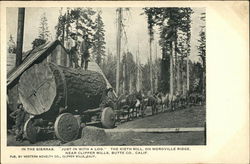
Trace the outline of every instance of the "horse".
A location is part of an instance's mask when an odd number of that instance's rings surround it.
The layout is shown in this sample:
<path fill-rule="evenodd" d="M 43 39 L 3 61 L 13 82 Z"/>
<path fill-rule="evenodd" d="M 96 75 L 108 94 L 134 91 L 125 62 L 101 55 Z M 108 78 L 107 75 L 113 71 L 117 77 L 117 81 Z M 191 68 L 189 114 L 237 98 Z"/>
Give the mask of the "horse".
<path fill-rule="evenodd" d="M 157 100 L 157 105 L 160 105 L 162 109 L 161 112 L 165 111 L 164 110 L 164 96 L 162 92 L 159 92 L 154 95 L 154 96 Z"/>
<path fill-rule="evenodd" d="M 115 104 L 116 104 L 115 107 L 115 108 L 117 112 L 117 117 L 118 121 L 120 120 L 120 116 L 121 116 L 125 117 L 126 116 L 124 115 L 129 113 L 129 109 L 126 101 L 127 95 L 123 94 L 119 96 Z M 128 117 L 127 120 L 129 119 Z"/>
<path fill-rule="evenodd" d="M 177 94 L 176 97 L 177 108 L 181 108 L 179 109 L 185 108 L 185 107 L 187 104 L 187 95 L 185 94 Z"/>
<path fill-rule="evenodd" d="M 196 100 L 197 98 L 196 103 L 196 104 L 201 105 L 205 102 L 205 96 L 202 94 L 198 94 Z"/>
<path fill-rule="evenodd" d="M 141 108 L 142 96 L 140 92 L 136 92 L 128 95 L 121 95 L 118 99 L 116 107 L 118 110 L 122 110 L 123 118 L 126 113 L 127 115 L 127 120 L 129 120 L 138 116 L 139 110 Z"/>
<path fill-rule="evenodd" d="M 177 108 L 179 101 L 178 97 L 176 95 L 166 94 L 165 97 L 164 95 L 162 99 L 163 103 L 163 107 L 166 107 L 168 111 L 169 108 L 172 112 L 173 111 Z"/>
<path fill-rule="evenodd" d="M 168 110 L 170 103 L 169 94 L 164 95 L 162 94 L 161 98 L 162 96 L 161 100 L 162 98 L 162 104 L 164 111 L 167 110 Z"/>
<path fill-rule="evenodd" d="M 158 110 L 156 106 L 157 104 L 157 99 L 152 95 L 147 95 L 149 96 L 144 96 L 142 102 L 141 113 L 141 117 L 144 117 L 144 113 L 147 107 L 150 106 L 152 110 L 152 115 L 156 114 L 157 112 L 158 114 Z"/>
<path fill-rule="evenodd" d="M 128 103 L 131 110 L 131 114 L 130 112 L 132 118 L 134 118 L 138 117 L 139 111 L 140 107 L 141 109 L 142 95 L 140 91 L 139 92 L 135 92 L 129 95 L 128 95 L 127 99 L 127 103 Z"/>

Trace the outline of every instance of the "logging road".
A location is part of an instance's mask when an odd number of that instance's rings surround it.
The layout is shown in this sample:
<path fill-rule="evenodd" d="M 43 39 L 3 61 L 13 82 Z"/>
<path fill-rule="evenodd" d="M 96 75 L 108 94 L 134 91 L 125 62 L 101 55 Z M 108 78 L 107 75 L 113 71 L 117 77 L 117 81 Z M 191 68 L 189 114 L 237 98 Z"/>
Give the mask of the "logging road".
<path fill-rule="evenodd" d="M 76 141 L 73 145 L 77 145 L 81 146 L 86 145 L 115 145 L 119 146 L 124 145 L 203 145 L 205 142 L 204 131 L 199 131 L 197 132 L 163 133 L 147 133 L 125 132 L 117 133 L 107 132 L 107 134 L 109 141 L 101 143 L 90 143 L 80 141 Z M 205 110 L 205 106 L 193 106 L 188 108 L 172 112 L 168 112 L 160 113 L 150 117 L 151 111 L 149 107 L 146 112 L 148 115 L 143 118 L 139 118 L 132 121 L 126 122 L 121 124 L 117 124 L 117 129 L 125 129 L 156 128 L 183 128 L 200 127 L 204 127 L 205 123 Z M 27 145 L 46 146 L 50 145 L 53 146 L 57 146 L 61 145 L 60 141 L 54 140 L 41 141 L 31 145 L 28 141 L 23 141 L 22 143 L 14 141 L 14 136 L 8 135 L 8 145 Z"/>
<path fill-rule="evenodd" d="M 205 123 L 206 113 L 205 106 L 195 106 L 180 110 L 172 112 L 168 112 L 160 113 L 157 115 L 152 116 L 148 116 L 142 119 L 137 119 L 133 121 L 123 123 L 117 126 L 118 129 L 126 129 L 130 128 L 134 129 L 147 128 L 177 128 L 184 127 L 182 128 L 199 127 L 204 127 Z M 114 141 L 112 145 L 203 145 L 205 142 L 204 132 L 194 132 L 172 133 L 143 133 L 127 132 L 129 133 L 111 134 Z M 148 115 L 151 114 L 150 108 L 146 111 Z"/>

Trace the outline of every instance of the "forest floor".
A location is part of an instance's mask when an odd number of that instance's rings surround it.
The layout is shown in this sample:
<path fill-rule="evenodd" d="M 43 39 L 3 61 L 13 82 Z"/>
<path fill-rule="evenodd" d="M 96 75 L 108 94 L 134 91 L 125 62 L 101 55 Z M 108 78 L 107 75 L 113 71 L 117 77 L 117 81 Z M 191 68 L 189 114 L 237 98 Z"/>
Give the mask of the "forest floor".
<path fill-rule="evenodd" d="M 205 132 L 189 132 L 167 133 L 141 133 L 129 131 L 130 132 L 114 132 L 116 133 L 108 132 L 106 134 L 106 139 L 102 139 L 99 143 L 99 141 L 87 140 L 83 141 L 83 138 L 71 142 L 66 144 L 68 146 L 82 146 L 105 145 L 111 145 L 115 146 L 130 145 L 206 145 Z M 119 129 L 159 128 L 170 128 L 193 127 L 205 127 L 206 114 L 206 110 L 205 106 L 194 106 L 183 109 L 181 109 L 171 112 L 163 112 L 153 116 L 151 114 L 151 110 L 149 107 L 146 111 L 146 116 L 143 118 L 138 118 L 131 121 L 122 123 L 118 123 L 116 128 Z M 57 140 L 51 140 L 40 141 L 32 145 L 29 141 L 25 140 L 22 142 L 17 142 L 12 134 L 8 134 L 7 139 L 7 145 L 10 146 L 57 146 L 66 145 Z"/>

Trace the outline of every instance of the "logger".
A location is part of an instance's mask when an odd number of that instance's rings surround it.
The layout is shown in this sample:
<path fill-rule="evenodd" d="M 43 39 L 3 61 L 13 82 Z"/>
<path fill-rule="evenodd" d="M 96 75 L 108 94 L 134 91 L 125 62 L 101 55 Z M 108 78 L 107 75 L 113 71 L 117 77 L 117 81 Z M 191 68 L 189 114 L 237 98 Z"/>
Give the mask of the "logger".
<path fill-rule="evenodd" d="M 81 123 L 91 122 L 94 115 L 96 119 L 95 122 L 100 122 L 104 128 L 113 128 L 115 123 L 115 115 L 111 107 L 106 107 L 102 109 L 99 107 L 103 93 L 107 87 L 104 77 L 99 73 L 94 71 L 77 69 L 60 66 L 53 63 L 41 63 L 39 64 L 35 64 L 25 71 L 20 78 L 18 87 L 19 91 L 19 97 L 25 109 L 32 117 L 26 121 L 24 128 L 24 135 L 32 143 L 36 142 L 37 138 L 37 134 L 39 130 L 47 131 L 47 133 L 54 132 L 57 138 L 64 142 L 68 142 L 77 138 L 78 136 Z"/>

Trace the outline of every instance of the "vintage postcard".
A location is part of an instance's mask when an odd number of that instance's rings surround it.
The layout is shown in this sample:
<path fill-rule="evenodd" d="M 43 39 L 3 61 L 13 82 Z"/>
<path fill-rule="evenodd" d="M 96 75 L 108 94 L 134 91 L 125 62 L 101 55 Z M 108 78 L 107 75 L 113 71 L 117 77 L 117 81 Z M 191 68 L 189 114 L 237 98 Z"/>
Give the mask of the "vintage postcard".
<path fill-rule="evenodd" d="M 1 163 L 139 163 L 247 163 L 249 159 L 249 74 L 249 5 L 246 1 L 232 2 L 191 2 L 179 1 L 163 2 L 157 1 L 105 2 L 101 1 L 55 2 L 30 2 L 1 2 L 1 142 Z"/>

